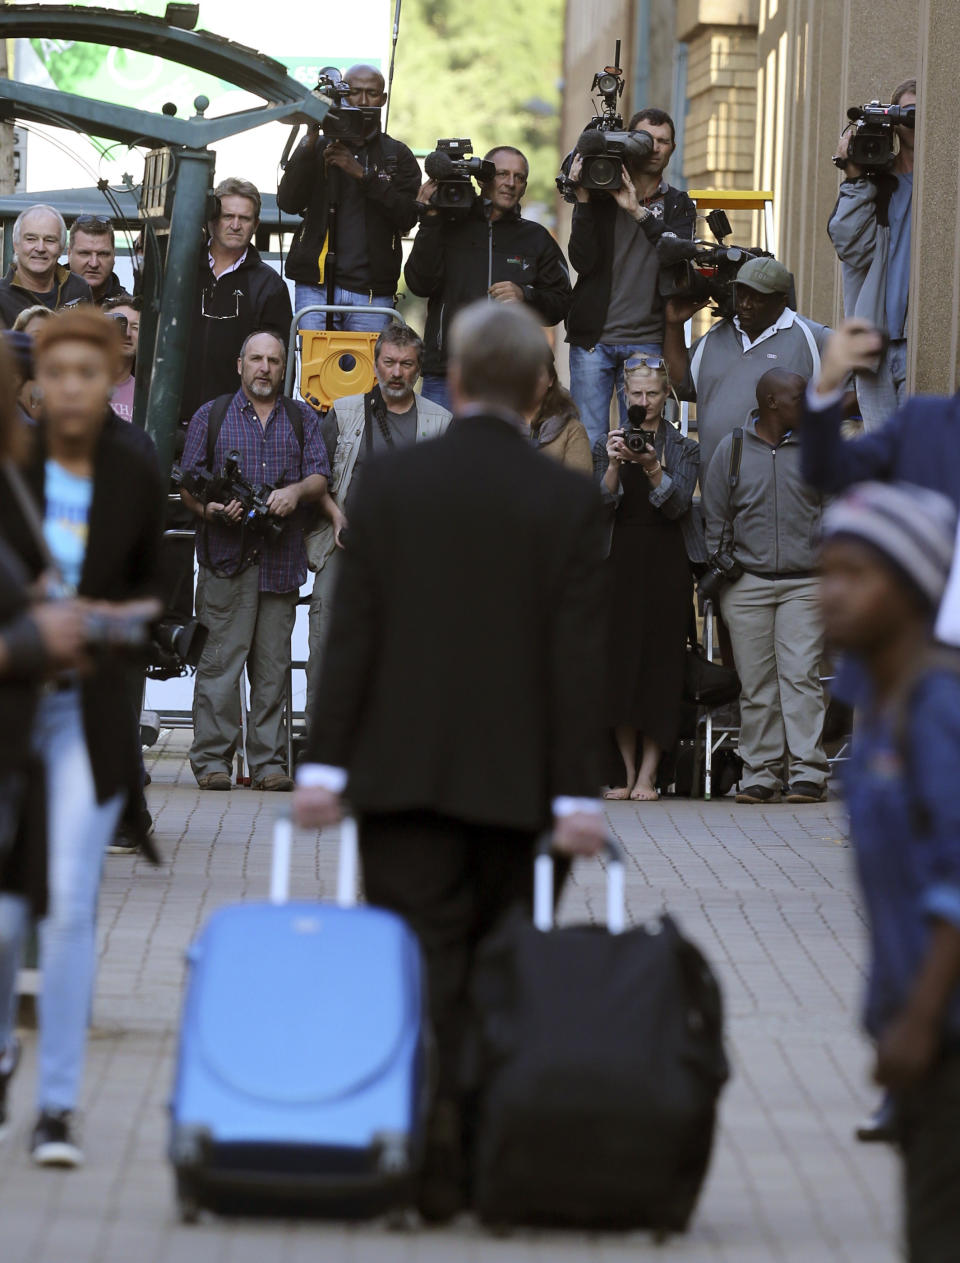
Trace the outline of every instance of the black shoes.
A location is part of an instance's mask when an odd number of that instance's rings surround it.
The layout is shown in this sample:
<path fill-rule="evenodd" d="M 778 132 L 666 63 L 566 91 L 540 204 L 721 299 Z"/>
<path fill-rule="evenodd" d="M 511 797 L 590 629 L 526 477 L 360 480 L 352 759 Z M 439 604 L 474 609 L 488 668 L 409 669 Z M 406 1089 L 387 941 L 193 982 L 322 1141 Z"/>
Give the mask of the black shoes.
<path fill-rule="evenodd" d="M 71 1110 L 59 1111 L 43 1111 L 39 1116 L 31 1137 L 30 1150 L 34 1163 L 47 1167 L 76 1168 L 83 1163 L 83 1153 L 76 1141 Z"/>
<path fill-rule="evenodd" d="M 893 1102 L 890 1096 L 885 1096 L 877 1109 L 862 1122 L 855 1130 L 855 1138 L 862 1143 L 895 1143 L 897 1139 L 896 1120 Z"/>
<path fill-rule="evenodd" d="M 11 1043 L 0 1055 L 0 1140 L 4 1137 L 8 1128 L 7 1090 L 19 1063 L 21 1050 L 19 1041 L 14 1036 Z"/>
<path fill-rule="evenodd" d="M 455 1103 L 447 1099 L 436 1102 L 428 1124 L 423 1168 L 421 1172 L 417 1198 L 417 1208 L 424 1222 L 436 1225 L 448 1223 L 466 1208 L 461 1130 L 459 1111 Z"/>
<path fill-rule="evenodd" d="M 828 795 L 828 788 L 826 784 L 819 784 L 802 781 L 797 781 L 789 786 L 785 799 L 786 803 L 805 804 L 821 803 L 827 801 Z"/>
<path fill-rule="evenodd" d="M 780 787 L 758 786 L 747 786 L 738 791 L 735 797 L 736 803 L 754 805 L 768 805 L 782 802 Z"/>

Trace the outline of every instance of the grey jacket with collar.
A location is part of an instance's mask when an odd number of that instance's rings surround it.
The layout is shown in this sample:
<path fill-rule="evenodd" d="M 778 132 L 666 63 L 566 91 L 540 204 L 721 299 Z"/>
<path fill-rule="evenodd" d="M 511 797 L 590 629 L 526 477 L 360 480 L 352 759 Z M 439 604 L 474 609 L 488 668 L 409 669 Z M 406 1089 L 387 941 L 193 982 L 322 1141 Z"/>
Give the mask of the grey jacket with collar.
<path fill-rule="evenodd" d="M 365 423 L 364 394 L 358 394 L 337 399 L 332 414 L 336 417 L 337 433 L 335 450 L 331 458 L 331 475 L 329 489 L 341 507 L 345 504 L 363 442 Z M 453 415 L 441 406 L 417 393 L 415 397 L 417 409 L 417 443 L 443 435 Z M 308 565 L 311 570 L 320 571 L 336 546 L 333 526 L 329 519 L 324 518 L 320 525 L 305 537 Z"/>
<path fill-rule="evenodd" d="M 708 470 L 702 492 L 707 548 L 711 555 L 723 544 L 743 567 L 751 573 L 770 578 L 813 573 L 816 567 L 824 498 L 804 481 L 801 469 L 800 433 L 793 431 L 774 448 L 756 433 L 756 411 L 745 424 L 739 476 L 734 487 L 729 486 L 733 434 L 723 437 Z"/>

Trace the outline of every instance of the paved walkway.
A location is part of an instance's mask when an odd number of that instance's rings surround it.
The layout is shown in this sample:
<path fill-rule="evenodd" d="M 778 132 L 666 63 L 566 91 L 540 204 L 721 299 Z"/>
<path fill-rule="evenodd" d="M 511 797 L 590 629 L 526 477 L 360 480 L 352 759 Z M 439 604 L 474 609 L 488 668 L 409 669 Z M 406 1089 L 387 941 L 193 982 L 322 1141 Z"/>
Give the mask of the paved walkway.
<path fill-rule="evenodd" d="M 5 1263 L 235 1263 L 561 1263 L 565 1260 L 618 1263 L 652 1260 L 811 1263 L 888 1263 L 896 1258 L 897 1168 L 888 1149 L 854 1144 L 851 1129 L 875 1096 L 867 1084 L 868 1050 L 855 1031 L 864 937 L 839 806 L 740 808 L 727 801 L 610 805 L 610 823 L 629 853 L 627 892 L 630 918 L 638 922 L 666 904 L 715 962 L 725 989 L 734 1078 L 723 1099 L 722 1123 L 711 1172 L 691 1232 L 658 1250 L 644 1233 L 615 1237 L 522 1233 L 498 1241 L 464 1220 L 448 1230 L 396 1233 L 379 1226 L 208 1220 L 188 1229 L 177 1223 L 164 1146 L 185 947 L 214 907 L 228 901 L 262 896 L 267 888 L 272 797 L 238 789 L 228 794 L 199 794 L 185 760 L 185 737 L 173 734 L 151 755 L 157 838 L 170 863 L 160 872 L 127 858 L 108 858 L 100 918 L 101 965 L 84 1105 L 85 1168 L 72 1174 L 35 1171 L 24 1150 L 32 1119 L 33 1037 L 27 1036 L 25 1062 L 14 1088 L 12 1135 L 0 1149 L 0 1259 Z M 294 862 L 293 893 L 305 897 L 331 893 L 336 856 L 329 837 L 302 840 Z M 603 915 L 603 875 L 598 865 L 577 868 L 562 912 L 567 919 Z"/>

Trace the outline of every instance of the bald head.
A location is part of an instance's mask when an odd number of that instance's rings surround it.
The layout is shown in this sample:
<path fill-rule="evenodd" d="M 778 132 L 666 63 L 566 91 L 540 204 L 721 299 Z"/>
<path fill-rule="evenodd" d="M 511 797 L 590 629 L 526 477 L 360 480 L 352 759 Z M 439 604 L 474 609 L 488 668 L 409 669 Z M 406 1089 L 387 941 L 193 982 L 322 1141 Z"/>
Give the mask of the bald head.
<path fill-rule="evenodd" d="M 346 72 L 344 79 L 351 89 L 347 99 L 349 105 L 355 107 L 378 108 L 386 103 L 385 81 L 381 72 L 371 65 L 361 63 L 352 67 Z"/>
<path fill-rule="evenodd" d="M 799 374 L 778 368 L 769 370 L 758 381 L 756 393 L 759 412 L 758 425 L 776 430 L 781 436 L 799 425 L 802 401 L 808 380 Z"/>

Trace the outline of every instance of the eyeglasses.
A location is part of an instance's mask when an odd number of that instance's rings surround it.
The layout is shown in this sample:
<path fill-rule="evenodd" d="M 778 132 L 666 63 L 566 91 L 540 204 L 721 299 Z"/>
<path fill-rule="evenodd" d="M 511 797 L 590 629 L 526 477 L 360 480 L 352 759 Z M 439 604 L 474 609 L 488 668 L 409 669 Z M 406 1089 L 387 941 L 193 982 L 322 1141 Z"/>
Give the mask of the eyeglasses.
<path fill-rule="evenodd" d="M 85 213 L 75 217 L 74 224 L 81 227 L 93 224 L 112 228 L 113 224 L 111 217 L 103 215 L 98 215 L 89 213 Z"/>
<path fill-rule="evenodd" d="M 231 314 L 221 315 L 207 312 L 205 304 L 206 296 L 206 290 L 201 290 L 201 314 L 206 318 L 216 320 L 224 320 L 237 319 L 239 316 L 239 299 L 242 293 L 241 289 L 236 289 L 232 292 L 235 298 L 235 312 Z"/>
<path fill-rule="evenodd" d="M 624 366 L 624 371 L 626 372 L 644 367 L 653 370 L 666 369 L 666 360 L 659 356 L 637 355 L 629 359 Z"/>

